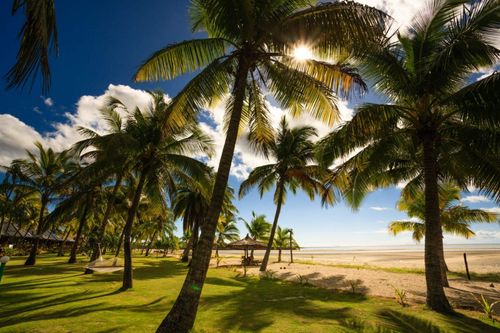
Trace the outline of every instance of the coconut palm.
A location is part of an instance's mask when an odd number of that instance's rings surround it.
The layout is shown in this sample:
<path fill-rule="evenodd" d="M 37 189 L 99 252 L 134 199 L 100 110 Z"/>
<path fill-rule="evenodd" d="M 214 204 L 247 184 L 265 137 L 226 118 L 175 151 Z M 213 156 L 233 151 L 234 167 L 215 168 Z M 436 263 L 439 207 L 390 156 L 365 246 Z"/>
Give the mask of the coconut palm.
<path fill-rule="evenodd" d="M 195 184 L 194 186 L 181 188 L 176 191 L 172 204 L 172 209 L 176 219 L 182 216 L 183 228 L 183 233 L 189 236 L 188 240 L 184 249 L 181 261 L 186 262 L 189 260 L 189 251 L 196 243 L 198 238 L 200 223 L 204 218 L 208 209 L 209 202 L 204 189 Z"/>
<path fill-rule="evenodd" d="M 13 0 L 12 11 L 13 15 L 19 11 L 23 11 L 26 19 L 19 34 L 20 38 L 20 44 L 15 65 L 11 68 L 7 74 L 7 88 L 22 87 L 26 85 L 31 77 L 31 86 L 33 83 L 40 69 L 42 76 L 42 90 L 47 91 L 50 86 L 50 76 L 49 55 L 50 51 L 58 53 L 58 43 L 54 0 Z"/>
<path fill-rule="evenodd" d="M 27 159 L 15 160 L 11 163 L 20 169 L 22 177 L 20 186 L 30 191 L 39 195 L 40 205 L 39 215 L 36 230 L 36 236 L 33 240 L 29 256 L 25 262 L 25 265 L 34 265 L 36 262 L 36 257 L 38 250 L 39 242 L 39 238 L 45 230 L 45 216 L 49 204 L 57 194 L 57 192 L 61 190 L 67 185 L 67 181 L 69 177 L 66 171 L 74 162 L 71 156 L 67 151 L 59 152 L 54 152 L 51 148 L 45 149 L 38 141 L 35 145 L 38 151 L 37 153 L 27 152 Z"/>
<path fill-rule="evenodd" d="M 170 45 L 156 52 L 141 65 L 135 76 L 135 81 L 169 80 L 186 73 L 202 69 L 172 101 L 172 112 L 182 118 L 195 116 L 197 111 L 209 103 L 226 98 L 226 138 L 219 165 L 215 184 L 206 221 L 185 282 L 178 299 L 167 317 L 159 327 L 158 332 L 170 331 L 187 332 L 193 324 L 210 257 L 239 129 L 248 127 L 258 140 L 267 141 L 271 139 L 269 114 L 263 94 L 264 89 L 269 92 L 280 105 L 295 115 L 306 112 L 331 124 L 338 119 L 338 111 L 332 90 L 345 94 L 352 90 L 362 90 L 366 87 L 354 69 L 345 62 L 333 64 L 313 59 L 298 61 L 291 56 L 293 48 L 300 43 L 309 43 L 315 53 L 344 60 L 348 50 L 353 54 L 359 54 L 369 43 L 380 39 L 385 30 L 385 14 L 373 8 L 349 2 L 335 3 L 311 8 L 311 0 L 263 0 L 259 1 L 191 0 L 190 12 L 193 31 L 205 30 L 208 34 L 208 38 L 195 39 Z M 306 35 L 312 40 L 300 40 Z"/>
<path fill-rule="evenodd" d="M 87 177 L 95 178 L 96 175 L 109 178 L 109 182 L 103 182 L 104 185 L 110 184 L 112 189 L 107 196 L 107 202 L 105 210 L 101 220 L 97 228 L 95 240 L 93 246 L 90 262 L 95 261 L 100 255 L 99 247 L 103 240 L 107 224 L 115 204 L 120 186 L 124 177 L 129 170 L 132 162 L 127 154 L 122 152 L 125 147 L 126 136 L 125 129 L 125 121 L 117 110 L 127 110 L 126 106 L 119 100 L 115 98 L 109 98 L 106 102 L 104 107 L 100 110 L 102 119 L 105 121 L 107 128 L 107 134 L 102 135 L 91 129 L 82 127 L 79 128 L 79 132 L 87 138 L 76 143 L 72 149 L 80 155 L 83 160 L 92 159 L 93 163 L 88 166 L 84 172 Z M 94 270 L 86 269 L 84 274 L 92 274 Z"/>
<path fill-rule="evenodd" d="M 350 176 L 354 189 L 349 194 L 355 203 L 363 194 L 375 187 L 409 181 L 408 192 L 413 192 L 420 187 L 424 188 L 425 204 L 425 263 L 427 290 L 427 305 L 432 309 L 442 312 L 450 312 L 451 308 L 444 294 L 440 260 L 443 247 L 438 192 L 439 180 L 453 179 L 462 189 L 471 184 L 484 193 L 500 199 L 499 140 L 498 128 L 500 124 L 498 109 L 500 101 L 500 74 L 496 73 L 471 84 L 467 80 L 471 73 L 484 66 L 492 66 L 498 59 L 500 51 L 494 47 L 493 42 L 498 33 L 498 17 L 500 9 L 496 0 L 477 1 L 470 3 L 452 0 L 438 0 L 429 4 L 429 10 L 417 14 L 407 33 L 398 35 L 398 41 L 386 48 L 373 47 L 371 53 L 366 59 L 366 74 L 375 84 L 375 88 L 387 98 L 388 104 L 365 104 L 358 107 L 352 120 L 338 131 L 325 139 L 321 155 L 328 164 L 339 157 L 349 157 L 346 165 L 356 171 Z"/>
<path fill-rule="evenodd" d="M 490 213 L 480 209 L 471 209 L 460 204 L 460 188 L 454 184 L 448 183 L 441 183 L 439 190 L 439 201 L 440 215 L 443 231 L 447 233 L 468 239 L 476 235 L 470 228 L 470 223 L 485 222 L 491 223 L 497 220 L 496 214 Z M 407 231 L 412 232 L 412 237 L 416 242 L 420 242 L 425 236 L 425 199 L 423 191 L 419 191 L 415 196 L 402 196 L 397 205 L 398 209 L 405 212 L 412 218 L 418 219 L 417 221 L 411 220 L 401 220 L 391 222 L 388 227 L 390 233 L 396 235 L 402 232 Z M 446 273 L 447 269 L 443 253 L 441 256 L 442 260 L 443 284 L 448 286 Z"/>
<path fill-rule="evenodd" d="M 200 131 L 194 124 L 181 127 L 176 125 L 162 92 L 151 93 L 152 102 L 148 109 L 143 112 L 137 108 L 127 121 L 125 129 L 127 139 L 125 152 L 130 159 L 135 161 L 131 168 L 137 177 L 137 183 L 133 190 L 134 194 L 129 208 L 126 222 L 124 228 L 124 272 L 122 290 L 132 288 L 131 232 L 134 221 L 137 214 L 140 201 L 143 191 L 158 200 L 164 200 L 167 194 L 172 195 L 178 182 L 196 182 L 196 180 L 205 178 L 208 173 L 207 167 L 196 159 L 187 156 L 184 154 L 206 153 L 211 154 L 211 140 Z"/>
<path fill-rule="evenodd" d="M 252 217 L 249 222 L 244 219 L 240 217 L 239 219 L 244 222 L 245 226 L 247 229 L 250 236 L 253 240 L 262 241 L 267 241 L 269 237 L 269 232 L 271 228 L 271 224 L 266 220 L 266 216 L 263 214 L 257 215 L 255 211 L 252 211 Z"/>
<path fill-rule="evenodd" d="M 312 140 L 316 135 L 316 130 L 309 126 L 290 128 L 285 118 L 283 116 L 275 140 L 268 144 L 261 146 L 257 143 L 258 151 L 275 161 L 274 162 L 254 169 L 240 186 L 239 194 L 240 199 L 254 187 L 258 186 L 260 196 L 275 186 L 274 200 L 276 205 L 276 210 L 268 241 L 267 248 L 260 268 L 261 272 L 266 270 L 275 235 L 282 206 L 285 201 L 288 190 L 294 194 L 300 189 L 307 193 L 312 201 L 318 194 L 329 203 L 333 202 L 334 198 L 332 190 L 322 185 L 327 173 L 327 169 L 311 164 L 314 160 L 314 144 Z"/>
<path fill-rule="evenodd" d="M 232 242 L 238 240 L 240 236 L 239 231 L 236 224 L 236 221 L 230 220 L 220 219 L 217 227 L 215 244 L 216 250 L 215 254 L 217 258 L 219 255 L 218 251 L 219 247 L 224 247 L 228 242 Z"/>
<path fill-rule="evenodd" d="M 299 248 L 299 246 L 295 239 L 290 235 L 290 229 L 286 228 L 282 228 L 278 226 L 277 229 L 274 240 L 273 244 L 273 248 L 278 250 L 278 262 L 281 262 L 282 252 L 283 249 L 288 249 L 291 247 L 290 246 L 295 249 Z"/>
<path fill-rule="evenodd" d="M 183 252 L 181 261 L 186 262 L 189 260 L 189 253 L 190 249 L 194 248 L 198 241 L 200 227 L 203 222 L 208 210 L 210 198 L 210 190 L 213 185 L 215 178 L 211 173 L 210 178 L 206 179 L 199 183 L 189 184 L 177 190 L 172 201 L 172 208 L 175 218 L 182 217 L 183 225 L 183 234 L 190 235 Z M 234 191 L 231 187 L 227 187 L 225 193 L 221 212 L 219 219 L 228 220 L 233 219 L 237 212 L 237 208 L 233 205 L 234 195 Z"/>

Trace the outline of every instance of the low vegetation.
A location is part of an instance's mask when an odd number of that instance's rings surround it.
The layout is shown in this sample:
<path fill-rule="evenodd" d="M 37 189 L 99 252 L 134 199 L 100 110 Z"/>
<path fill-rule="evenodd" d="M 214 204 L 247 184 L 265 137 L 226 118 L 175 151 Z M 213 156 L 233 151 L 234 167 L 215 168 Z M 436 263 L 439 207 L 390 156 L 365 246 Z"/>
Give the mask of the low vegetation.
<path fill-rule="evenodd" d="M 171 307 L 181 286 L 187 271 L 186 265 L 173 258 L 135 257 L 134 288 L 126 292 L 119 291 L 122 282 L 121 273 L 82 275 L 85 258 L 79 256 L 77 264 L 67 264 L 65 258 L 43 255 L 38 258 L 37 266 L 22 266 L 23 258 L 16 257 L 9 262 L 0 290 L 0 332 L 18 333 L 23 332 L 154 332 L 166 309 Z M 498 332 L 500 325 L 476 312 L 461 311 L 456 316 L 444 316 L 417 306 L 402 308 L 392 300 L 336 292 L 279 280 L 254 277 L 238 277 L 233 270 L 220 268 L 209 270 L 193 332 L 298 332 L 305 328 L 311 332 L 451 332 L 473 333 Z"/>

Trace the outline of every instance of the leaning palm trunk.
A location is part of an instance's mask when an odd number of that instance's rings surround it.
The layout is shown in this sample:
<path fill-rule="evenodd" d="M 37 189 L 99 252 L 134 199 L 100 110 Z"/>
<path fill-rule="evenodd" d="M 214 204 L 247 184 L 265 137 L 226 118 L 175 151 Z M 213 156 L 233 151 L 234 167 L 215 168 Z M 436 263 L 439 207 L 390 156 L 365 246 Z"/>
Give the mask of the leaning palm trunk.
<path fill-rule="evenodd" d="M 40 237 L 44 227 L 44 214 L 45 208 L 48 203 L 48 198 L 44 197 L 42 198 L 41 205 L 39 215 L 39 219 L 35 238 L 33 241 L 29 256 L 28 257 L 24 264 L 25 265 L 35 265 L 39 244 L 39 237 Z"/>
<path fill-rule="evenodd" d="M 70 256 L 68 262 L 69 264 L 76 263 L 76 255 L 78 247 L 82 233 L 86 220 L 86 219 L 90 204 L 91 203 L 87 200 L 79 222 L 79 226 L 77 232 L 71 251 Z"/>
<path fill-rule="evenodd" d="M 90 258 L 90 262 L 94 261 L 98 258 L 100 254 L 99 252 L 99 248 L 101 244 L 104 237 L 106 226 L 112 209 L 114 205 L 114 199 L 121 184 L 122 178 L 122 174 L 118 174 L 111 196 L 107 202 L 106 209 L 101 222 L 99 226 L 99 230 L 98 230 L 96 242 L 94 243 L 93 248 L 92 254 Z M 87 268 L 84 274 L 92 274 L 94 271 Z"/>
<path fill-rule="evenodd" d="M 117 246 L 115 254 L 115 257 L 118 257 L 120 253 L 122 244 L 123 242 L 124 233 L 124 229 L 123 229 L 118 240 Z"/>
<path fill-rule="evenodd" d="M 153 234 L 151 239 L 146 250 L 146 254 L 145 255 L 146 257 L 149 256 L 150 251 L 153 243 L 156 237 L 157 233 L 157 232 L 156 230 Z"/>
<path fill-rule="evenodd" d="M 266 250 L 260 269 L 260 271 L 266 271 L 274 239 L 275 234 L 278 224 L 279 217 L 280 215 L 283 198 L 283 189 L 284 185 L 281 179 L 277 186 L 278 196 L 277 195 L 278 200 L 275 214 L 273 223 Z M 281 261 L 281 257 L 280 259 L 279 261 Z"/>
<path fill-rule="evenodd" d="M 441 266 L 440 264 L 441 269 L 441 273 L 444 287 L 449 287 L 449 283 L 447 278 L 447 274 L 448 270 L 446 262 L 445 263 L 444 250 L 442 254 L 441 255 L 440 260 Z"/>
<path fill-rule="evenodd" d="M 191 235 L 189 238 L 185 248 L 183 251 L 183 253 L 181 259 L 182 262 L 188 262 L 189 260 L 189 254 L 192 244 L 194 235 Z"/>
<path fill-rule="evenodd" d="M 68 238 L 71 231 L 71 229 L 68 225 L 65 230 L 65 236 L 63 240 L 59 245 L 59 247 L 57 255 L 58 257 L 62 257 L 64 254 L 63 249 L 64 251 L 64 245 L 65 247 Z"/>
<path fill-rule="evenodd" d="M 249 66 L 246 60 L 240 57 L 238 67 L 233 94 L 234 94 L 234 101 L 230 120 L 213 190 L 211 201 L 205 222 L 203 225 L 201 235 L 197 245 L 193 252 L 191 264 L 182 288 L 178 297 L 172 308 L 157 330 L 160 333 L 172 332 L 181 333 L 186 333 L 190 331 L 194 323 L 198 307 L 199 300 L 209 265 L 213 246 L 218 219 L 221 211 L 237 138 L 245 94 L 245 87 Z"/>
<path fill-rule="evenodd" d="M 436 311 L 445 313 L 452 311 L 443 289 L 443 281 L 441 257 L 443 253 L 443 241 L 439 207 L 438 186 L 437 161 L 435 147 L 436 141 L 434 133 L 426 133 L 423 137 L 423 153 L 425 192 L 425 271 L 427 290 L 427 296 L 426 300 L 427 306 Z"/>
<path fill-rule="evenodd" d="M 124 261 L 124 266 L 123 283 L 121 289 L 126 290 L 133 287 L 132 264 L 131 239 L 131 232 L 134 220 L 137 213 L 137 210 L 147 174 L 146 170 L 143 170 L 140 177 L 132 203 L 129 210 L 128 215 L 127 221 L 124 227 L 123 235 Z"/>

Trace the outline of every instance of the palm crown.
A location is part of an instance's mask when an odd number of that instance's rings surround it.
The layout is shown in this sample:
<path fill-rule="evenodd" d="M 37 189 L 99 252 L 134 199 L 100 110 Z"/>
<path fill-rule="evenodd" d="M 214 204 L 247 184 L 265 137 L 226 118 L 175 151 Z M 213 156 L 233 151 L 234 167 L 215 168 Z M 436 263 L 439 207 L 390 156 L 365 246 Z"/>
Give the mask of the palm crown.
<path fill-rule="evenodd" d="M 470 223 L 485 222 L 495 222 L 497 218 L 496 214 L 490 213 L 480 209 L 471 209 L 458 203 L 460 199 L 460 189 L 455 185 L 449 183 L 445 183 L 440 185 L 440 198 L 439 203 L 441 219 L 444 231 L 451 234 L 467 238 L 473 237 L 475 234 L 470 228 Z M 424 193 L 421 191 L 414 196 L 410 197 L 402 196 L 397 205 L 398 209 L 407 213 L 410 217 L 417 218 L 418 221 L 409 220 L 407 221 L 394 221 L 389 224 L 389 230 L 392 234 L 396 235 L 404 231 L 411 231 L 413 239 L 418 242 L 422 240 L 425 234 L 425 212 L 424 208 L 425 206 Z"/>

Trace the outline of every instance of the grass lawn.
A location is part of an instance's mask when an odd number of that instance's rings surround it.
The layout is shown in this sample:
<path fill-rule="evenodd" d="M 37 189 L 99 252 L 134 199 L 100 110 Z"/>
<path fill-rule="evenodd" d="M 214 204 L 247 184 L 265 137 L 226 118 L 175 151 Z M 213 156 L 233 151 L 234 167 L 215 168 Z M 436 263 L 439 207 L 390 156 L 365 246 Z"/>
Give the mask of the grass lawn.
<path fill-rule="evenodd" d="M 0 332 L 153 332 L 172 305 L 182 284 L 186 271 L 185 265 L 174 259 L 134 257 L 134 288 L 126 292 L 117 291 L 121 285 L 121 273 L 90 275 L 82 275 L 83 263 L 68 265 L 65 258 L 42 256 L 34 267 L 22 267 L 23 258 L 15 258 L 6 266 L 6 273 L 0 286 Z M 256 277 L 241 278 L 232 270 L 223 268 L 209 270 L 195 325 L 195 332 L 415 332 L 454 332 L 473 333 L 500 332 L 500 324 L 493 324 L 479 313 L 462 311 L 454 316 L 447 317 L 425 310 L 422 305 L 403 309 L 393 300 L 365 297 L 361 295 L 342 294 L 303 285 Z"/>

